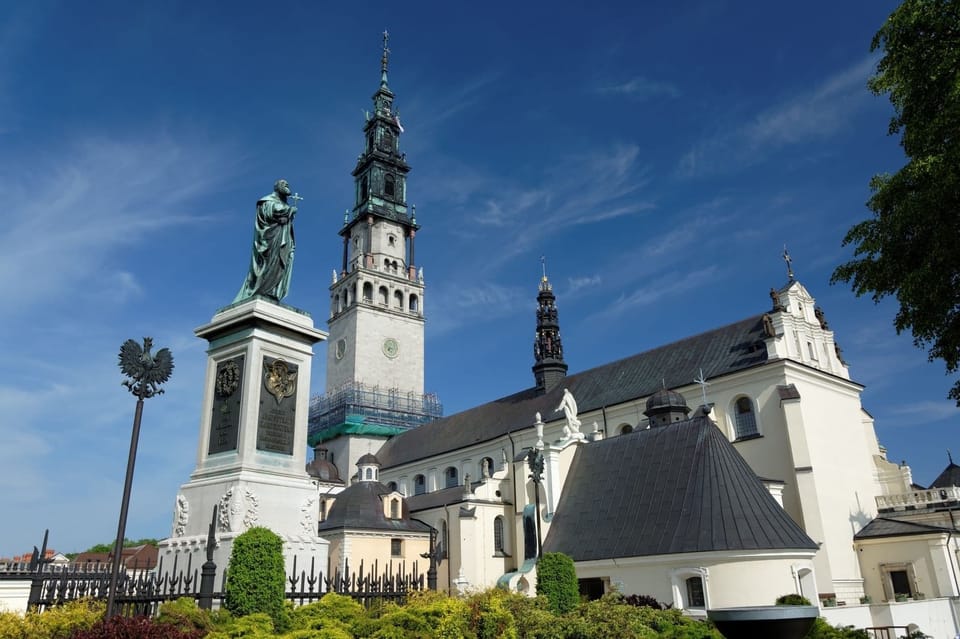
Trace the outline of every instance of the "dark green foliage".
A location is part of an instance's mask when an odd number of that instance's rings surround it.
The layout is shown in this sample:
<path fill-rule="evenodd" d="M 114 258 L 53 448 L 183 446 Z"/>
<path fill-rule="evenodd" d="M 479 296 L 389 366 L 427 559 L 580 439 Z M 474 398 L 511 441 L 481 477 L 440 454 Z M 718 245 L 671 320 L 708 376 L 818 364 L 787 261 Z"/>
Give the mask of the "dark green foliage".
<path fill-rule="evenodd" d="M 144 538 L 136 540 L 132 540 L 124 537 L 123 548 L 137 547 L 143 545 L 158 546 L 160 540 L 153 538 Z M 97 544 L 82 552 L 101 553 L 112 553 L 114 546 L 114 542 Z M 75 555 L 78 553 L 71 553 Z"/>
<path fill-rule="evenodd" d="M 639 607 L 643 606 L 652 608 L 656 610 L 664 610 L 671 607 L 660 602 L 652 596 L 635 594 L 624 597 L 623 603 Z"/>
<path fill-rule="evenodd" d="M 834 627 L 821 617 L 816 618 L 813 626 L 804 639 L 870 639 L 870 635 L 864 630 L 855 629 L 851 626 L 843 627 Z"/>
<path fill-rule="evenodd" d="M 893 324 L 898 332 L 910 330 L 917 346 L 928 350 L 929 359 L 943 359 L 948 373 L 956 373 L 960 363 L 960 235 L 960 91 L 960 0 L 904 0 L 875 35 L 870 49 L 884 52 L 876 72 L 867 85 L 875 95 L 887 94 L 894 108 L 888 133 L 899 134 L 908 163 L 893 175 L 878 174 L 870 182 L 872 194 L 867 204 L 874 216 L 851 227 L 842 243 L 854 246 L 854 258 L 833 271 L 832 282 L 849 282 L 857 296 L 868 295 L 876 302 L 893 294 L 900 305 Z M 960 382 L 956 382 L 948 395 L 960 404 Z"/>
<path fill-rule="evenodd" d="M 289 620 L 284 604 L 285 571 L 281 539 L 271 531 L 262 527 L 254 527 L 235 538 L 228 570 L 224 605 L 235 617 L 261 613 L 269 615 L 278 631 L 288 628 Z"/>
<path fill-rule="evenodd" d="M 470 609 L 470 628 L 476 635 L 478 639 L 517 639 L 518 635 L 514 616 L 505 604 L 505 600 L 510 596 L 505 591 L 498 589 L 492 589 L 471 596 L 467 602 Z"/>
<path fill-rule="evenodd" d="M 116 616 L 105 621 L 101 621 L 89 629 L 78 631 L 72 635 L 70 639 L 199 639 L 206 635 L 206 631 L 197 629 L 185 630 L 171 624 L 160 623 L 148 617 L 131 617 Z"/>
<path fill-rule="evenodd" d="M 811 605 L 810 601 L 806 598 L 798 594 L 793 593 L 787 594 L 781 596 L 776 599 L 776 605 L 807 606 Z"/>
<path fill-rule="evenodd" d="M 551 609 L 558 614 L 563 614 L 575 609 L 579 602 L 579 588 L 573 560 L 568 556 L 561 553 L 545 553 L 537 563 L 537 594 L 546 597 Z"/>

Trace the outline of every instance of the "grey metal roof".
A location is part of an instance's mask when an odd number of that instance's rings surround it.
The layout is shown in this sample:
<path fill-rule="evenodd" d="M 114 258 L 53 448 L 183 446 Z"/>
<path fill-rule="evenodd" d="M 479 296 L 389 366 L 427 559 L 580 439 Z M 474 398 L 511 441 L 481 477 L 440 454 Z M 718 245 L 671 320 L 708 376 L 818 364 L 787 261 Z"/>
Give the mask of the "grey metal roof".
<path fill-rule="evenodd" d="M 738 452 L 709 418 L 698 417 L 581 446 L 574 458 L 543 549 L 547 552 L 564 552 L 577 561 L 696 552 L 740 550 L 817 550 L 817 544 L 792 520 L 768 492 Z"/>
<path fill-rule="evenodd" d="M 662 387 L 672 388 L 690 385 L 700 371 L 710 379 L 767 362 L 761 314 L 747 319 L 579 373 L 571 375 L 549 393 L 542 394 L 534 387 L 435 421 L 397 435 L 386 442 L 376 455 L 385 469 L 497 438 L 513 431 L 532 426 L 537 411 L 550 420 L 566 387 L 576 397 L 580 414 L 648 396 Z"/>
<path fill-rule="evenodd" d="M 863 539 L 908 536 L 926 534 L 955 532 L 948 528 L 889 518 L 880 517 L 874 519 L 853 536 L 855 540 Z"/>
<path fill-rule="evenodd" d="M 778 393 L 781 400 L 791 400 L 800 399 L 800 394 L 795 384 L 791 384 L 784 385 L 778 385 L 777 388 Z"/>
<path fill-rule="evenodd" d="M 337 494 L 333 505 L 324 521 L 318 525 L 319 532 L 343 529 L 358 529 L 388 531 L 429 532 L 429 526 L 410 519 L 406 503 L 402 500 L 401 519 L 391 519 L 385 516 L 381 495 L 392 493 L 391 489 L 381 483 L 372 481 L 361 481 L 353 484 Z"/>
<path fill-rule="evenodd" d="M 960 466 L 955 464 L 951 461 L 948 465 L 934 481 L 929 488 L 944 488 L 954 486 L 960 486 Z"/>

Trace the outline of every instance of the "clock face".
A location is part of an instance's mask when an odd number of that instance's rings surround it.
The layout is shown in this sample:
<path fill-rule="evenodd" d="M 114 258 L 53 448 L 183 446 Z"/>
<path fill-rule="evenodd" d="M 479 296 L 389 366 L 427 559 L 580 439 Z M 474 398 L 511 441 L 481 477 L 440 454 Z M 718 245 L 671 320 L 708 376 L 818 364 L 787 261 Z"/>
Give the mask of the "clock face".
<path fill-rule="evenodd" d="M 388 338 L 384 340 L 382 347 L 383 352 L 387 357 L 392 359 L 397 357 L 399 352 L 399 345 L 396 339 L 392 338 Z"/>
<path fill-rule="evenodd" d="M 342 359 L 345 353 L 346 349 L 346 340 L 342 338 L 336 342 L 335 351 L 335 356 L 337 360 Z"/>

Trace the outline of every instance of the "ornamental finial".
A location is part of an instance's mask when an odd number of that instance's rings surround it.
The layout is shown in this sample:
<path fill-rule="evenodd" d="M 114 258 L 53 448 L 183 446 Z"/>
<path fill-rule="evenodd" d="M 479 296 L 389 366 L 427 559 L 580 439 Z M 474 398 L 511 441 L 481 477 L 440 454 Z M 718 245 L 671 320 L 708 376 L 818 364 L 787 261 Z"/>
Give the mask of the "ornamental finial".
<path fill-rule="evenodd" d="M 547 281 L 547 277 L 545 265 L 545 256 L 541 255 L 540 259 L 542 266 L 542 270 L 543 274 L 542 277 L 543 281 Z"/>
<path fill-rule="evenodd" d="M 792 269 L 792 259 L 787 249 L 786 243 L 784 244 L 783 255 L 783 259 L 787 266 L 787 274 L 790 282 L 794 281 L 794 273 Z"/>
<path fill-rule="evenodd" d="M 381 86 L 386 88 L 387 84 L 388 57 L 390 52 L 388 47 L 389 35 L 388 31 L 384 29 L 383 36 L 383 51 L 381 61 Z"/>

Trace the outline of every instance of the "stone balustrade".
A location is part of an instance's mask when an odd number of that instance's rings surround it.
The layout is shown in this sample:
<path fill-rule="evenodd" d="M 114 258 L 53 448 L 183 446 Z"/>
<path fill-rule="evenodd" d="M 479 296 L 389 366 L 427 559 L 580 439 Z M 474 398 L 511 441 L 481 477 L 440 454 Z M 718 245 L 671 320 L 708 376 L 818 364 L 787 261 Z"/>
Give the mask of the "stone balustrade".
<path fill-rule="evenodd" d="M 920 490 L 892 495 L 882 495 L 876 497 L 877 508 L 881 511 L 894 510 L 917 509 L 931 507 L 948 502 L 960 501 L 960 487 L 948 487 L 946 488 L 935 488 L 927 490 Z"/>

